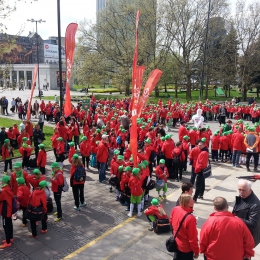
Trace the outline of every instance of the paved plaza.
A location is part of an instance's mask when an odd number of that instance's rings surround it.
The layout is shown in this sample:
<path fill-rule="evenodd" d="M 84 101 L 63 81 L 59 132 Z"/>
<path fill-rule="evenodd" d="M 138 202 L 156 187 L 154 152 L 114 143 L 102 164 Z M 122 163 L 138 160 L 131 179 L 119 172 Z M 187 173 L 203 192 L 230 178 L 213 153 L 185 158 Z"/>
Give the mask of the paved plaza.
<path fill-rule="evenodd" d="M 74 203 L 73 197 L 71 189 L 62 195 L 63 219 L 59 222 L 55 223 L 53 214 L 48 216 L 48 231 L 45 235 L 40 233 L 41 227 L 41 223 L 39 223 L 37 239 L 29 238 L 30 230 L 29 224 L 26 228 L 21 226 L 21 213 L 16 221 L 13 221 L 14 227 L 14 242 L 12 247 L 0 251 L 0 259 L 13 260 L 21 260 L 25 259 L 38 260 L 78 259 L 101 260 L 128 260 L 132 259 L 139 260 L 168 260 L 172 259 L 172 255 L 166 251 L 165 245 L 165 241 L 171 234 L 157 235 L 153 232 L 148 231 L 148 222 L 144 214 L 139 218 L 135 216 L 132 218 L 128 218 L 124 207 L 119 204 L 115 199 L 116 195 L 115 192 L 110 193 L 108 184 L 99 183 L 96 169 L 91 168 L 87 175 L 87 180 L 85 186 L 85 198 L 87 205 L 79 213 L 73 209 Z M 227 199 L 231 210 L 237 194 L 237 176 L 246 175 L 250 175 L 245 170 L 245 166 L 241 169 L 232 167 L 231 164 L 212 163 L 213 169 L 213 176 L 206 180 L 206 191 L 204 195 L 204 200 L 198 200 L 194 207 L 194 213 L 198 218 L 197 225 L 198 231 L 213 210 L 212 200 L 217 196 L 222 196 Z M 181 183 L 169 180 L 167 198 L 167 200 L 162 203 L 169 215 L 177 199 L 180 195 L 180 187 Z M 51 150 L 48 154 L 47 170 L 46 173 L 47 178 L 51 176 L 50 165 L 55 160 Z M 259 182 L 253 183 L 253 190 L 260 199 Z M 69 163 L 66 162 L 64 168 L 65 176 L 69 182 Z M 260 260 L 260 245 L 255 249 L 256 255 L 252 260 Z M 30 91 L 20 92 L 22 100 L 29 97 Z M 178 129 L 170 129 L 174 140 L 177 140 Z M 218 123 L 214 122 L 209 123 L 213 133 L 218 127 Z M 191 173 L 186 173 L 183 177 L 183 181 L 188 181 Z M 0 226 L 0 234 L 1 240 L 5 238 L 3 228 Z M 157 196 L 156 190 L 152 190 L 150 194 L 151 198 Z M 3 177 L 3 162 L 0 165 L 0 177 Z M 1 94 L 4 95 L 10 100 L 7 91 Z M 17 119 L 17 114 L 7 117 Z M 21 161 L 19 158 L 12 161 Z M 11 97 L 17 96 L 16 92 Z M 201 255 L 199 260 L 204 259 Z M 53 95 L 58 92 L 53 91 Z M 190 172 L 190 165 L 188 168 Z"/>

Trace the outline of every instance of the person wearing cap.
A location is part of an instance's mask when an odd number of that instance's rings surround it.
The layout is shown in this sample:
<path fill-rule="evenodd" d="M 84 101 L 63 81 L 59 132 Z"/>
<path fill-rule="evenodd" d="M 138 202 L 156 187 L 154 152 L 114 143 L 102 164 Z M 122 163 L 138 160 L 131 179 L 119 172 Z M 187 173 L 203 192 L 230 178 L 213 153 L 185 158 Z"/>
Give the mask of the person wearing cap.
<path fill-rule="evenodd" d="M 16 179 L 16 180 L 18 184 L 17 195 L 17 200 L 20 204 L 20 208 L 18 209 L 22 210 L 23 214 L 22 219 L 22 227 L 25 227 L 27 223 L 26 214 L 27 207 L 29 198 L 31 193 L 29 188 L 26 185 L 25 179 L 22 177 L 20 177 Z"/>
<path fill-rule="evenodd" d="M 13 127 L 9 127 L 8 131 L 7 132 L 8 138 L 10 141 L 11 146 L 16 149 L 17 149 L 17 142 L 16 138 L 17 139 L 16 135 L 13 130 Z"/>
<path fill-rule="evenodd" d="M 56 163 L 57 161 L 62 169 L 63 166 L 63 162 L 65 159 L 65 142 L 64 144 L 63 139 L 64 138 L 61 137 L 57 138 L 57 140 L 58 142 L 56 151 L 57 155 L 57 158 Z"/>
<path fill-rule="evenodd" d="M 38 169 L 34 169 L 32 174 L 28 175 L 26 179 L 31 186 L 32 186 L 33 190 L 39 187 L 39 183 L 44 180 L 46 180 L 46 177 L 42 175 L 42 172 Z"/>
<path fill-rule="evenodd" d="M 180 126 L 178 131 L 179 141 L 182 141 L 184 136 L 187 136 L 188 135 L 188 131 L 185 126 L 185 121 L 181 121 Z"/>
<path fill-rule="evenodd" d="M 165 165 L 165 161 L 166 160 L 162 159 L 159 161 L 159 165 L 156 168 L 155 175 L 156 173 L 156 179 L 159 180 L 163 180 L 164 182 L 164 187 L 162 188 L 156 188 L 156 190 L 158 193 L 159 200 L 160 199 L 166 199 L 166 193 L 168 188 L 167 183 L 167 179 L 169 176 L 168 170 L 166 166 Z M 160 193 L 162 189 L 163 191 L 163 198 Z"/>
<path fill-rule="evenodd" d="M 74 145 L 75 147 L 75 143 L 74 142 L 70 142 L 68 143 L 70 148 L 69 150 L 68 159 L 69 163 L 72 163 L 72 156 L 77 153 L 76 152 Z"/>
<path fill-rule="evenodd" d="M 2 159 L 5 163 L 4 170 L 4 174 L 7 174 L 7 169 L 9 164 L 9 168 L 12 173 L 12 157 L 14 156 L 13 151 L 13 149 L 10 144 L 10 140 L 9 139 L 5 139 L 4 142 L 4 146 L 3 144 L 1 148 L 2 152 L 1 154 L 2 158 Z"/>
<path fill-rule="evenodd" d="M 8 136 L 5 130 L 5 129 L 4 125 L 3 127 L 1 127 L 0 137 L 0 141 L 1 147 L 4 143 L 4 140 L 8 139 Z"/>
<path fill-rule="evenodd" d="M 6 175 L 2 177 L 1 182 L 1 189 L 2 187 L 0 194 L 0 214 L 2 217 L 2 221 L 5 234 L 5 240 L 1 241 L 4 243 L 0 245 L 0 249 L 3 249 L 11 246 L 13 241 L 14 241 L 13 236 L 13 232 L 12 213 L 12 201 L 14 194 L 10 186 L 10 177 Z"/>
<path fill-rule="evenodd" d="M 202 171 L 208 166 L 209 156 L 208 148 L 206 146 L 206 141 L 207 140 L 203 139 L 199 141 L 198 146 L 201 151 L 198 156 L 196 161 L 195 170 L 195 174 L 197 175 L 196 186 L 196 190 L 193 199 L 196 203 L 198 197 L 202 199 L 203 199 L 203 197 L 205 189 L 205 178 Z"/>
<path fill-rule="evenodd" d="M 22 144 L 20 148 L 19 149 L 20 154 L 21 154 L 23 159 L 22 164 L 23 169 L 25 167 L 29 168 L 27 167 L 29 167 L 29 162 L 30 156 L 34 148 L 27 144 L 28 140 L 26 137 L 23 137 L 22 140 Z"/>
<path fill-rule="evenodd" d="M 96 157 L 99 164 L 99 182 L 103 182 L 106 178 L 106 165 L 109 154 L 108 139 L 108 135 L 104 135 L 103 133 L 102 138 L 102 139 L 99 144 L 97 148 L 97 155 Z"/>
<path fill-rule="evenodd" d="M 58 145 L 58 140 L 57 140 L 60 136 L 58 128 L 56 128 L 58 127 L 54 128 L 54 133 L 51 138 L 52 146 L 54 155 L 56 159 L 57 162 L 57 152 L 56 152 Z"/>
<path fill-rule="evenodd" d="M 229 148 L 231 147 L 230 140 L 227 136 L 228 134 L 228 132 L 224 132 L 220 138 L 219 140 L 220 146 L 221 162 L 227 162 L 227 156 Z M 224 160 L 224 156 L 225 154 L 225 158 Z"/>
<path fill-rule="evenodd" d="M 168 219 L 168 217 L 162 205 L 160 204 L 158 199 L 154 198 L 153 198 L 151 202 L 151 205 L 153 206 L 148 207 L 144 212 L 144 213 L 147 217 L 148 220 L 150 224 L 150 227 L 148 229 L 149 231 L 153 231 L 154 230 L 153 225 L 156 219 Z"/>
<path fill-rule="evenodd" d="M 47 153 L 46 153 L 44 144 L 40 144 L 38 145 L 40 150 L 39 151 L 37 159 L 37 168 L 38 166 L 43 175 L 45 175 L 45 168 L 47 161 Z"/>
<path fill-rule="evenodd" d="M 173 141 L 173 140 L 169 134 L 168 133 L 165 137 L 165 140 L 162 147 L 162 152 L 164 155 L 165 159 L 165 163 L 167 168 L 169 172 L 169 177 L 172 178 L 173 178 L 173 166 L 172 168 L 173 159 L 172 155 L 175 145 Z"/>
<path fill-rule="evenodd" d="M 39 183 L 39 187 L 37 189 L 33 190 L 29 198 L 28 205 L 32 206 L 33 207 L 42 207 L 43 209 L 43 215 L 41 220 L 42 228 L 41 233 L 43 234 L 47 233 L 47 218 L 48 220 L 47 213 L 47 200 L 45 192 L 46 187 L 50 184 L 44 180 Z M 36 220 L 30 220 L 32 234 L 31 232 L 30 237 L 35 238 L 37 238 L 38 237 L 37 232 L 37 227 Z"/>
<path fill-rule="evenodd" d="M 213 163 L 214 161 L 218 161 L 219 148 L 220 144 L 220 138 L 218 134 L 218 133 L 215 132 L 212 138 L 211 143 L 211 151 L 212 159 Z"/>
<path fill-rule="evenodd" d="M 188 155 L 190 152 L 190 143 L 189 141 L 190 139 L 188 135 L 186 135 L 183 137 L 182 144 L 182 148 L 185 155 L 185 159 L 183 165 L 183 169 L 185 173 L 187 170 L 187 163 Z"/>
<path fill-rule="evenodd" d="M 129 217 L 132 217 L 134 206 L 134 204 L 137 204 L 137 208 L 138 212 L 137 215 L 140 217 L 142 215 L 141 210 L 141 203 L 143 191 L 142 186 L 142 181 L 139 175 L 140 169 L 138 168 L 134 168 L 132 171 L 132 175 L 130 178 L 128 185 L 130 189 L 131 194 L 130 199 L 130 210 L 128 214 Z"/>
<path fill-rule="evenodd" d="M 96 168 L 97 166 L 96 153 L 97 155 L 97 148 L 100 141 L 95 141 L 95 139 L 96 138 L 92 137 L 91 144 L 91 155 L 90 162 L 90 166 Z"/>
<path fill-rule="evenodd" d="M 123 172 L 121 176 L 120 185 L 121 194 L 123 197 L 123 201 L 121 202 L 124 202 L 128 204 L 126 209 L 124 210 L 129 211 L 130 209 L 130 194 L 131 196 L 130 190 L 128 184 L 130 179 L 132 175 L 132 168 L 130 166 L 126 166 L 123 170 Z"/>
<path fill-rule="evenodd" d="M 156 154 L 154 147 L 151 143 L 151 139 L 146 139 L 144 142 L 145 146 L 144 147 L 144 154 L 146 158 L 142 158 L 143 160 L 147 160 L 149 161 L 149 165 L 150 175 L 151 177 L 153 170 L 153 164 L 155 160 Z"/>
<path fill-rule="evenodd" d="M 79 154 L 74 154 L 72 157 L 72 164 L 70 170 L 70 184 L 72 188 L 74 200 L 75 204 L 74 209 L 80 211 L 80 207 L 82 207 L 86 205 L 84 197 L 84 188 L 85 180 L 80 181 L 76 181 L 74 178 L 74 175 L 77 170 L 81 168 L 82 169 L 85 171 L 85 168 L 83 164 L 78 155 Z"/>
<path fill-rule="evenodd" d="M 23 129 L 22 128 L 21 133 L 18 137 L 17 139 L 18 147 L 20 148 L 23 142 L 22 140 L 25 136 L 26 137 L 28 141 L 27 142 L 28 146 L 29 145 L 31 144 L 29 139 L 29 135 L 30 134 L 26 133 L 25 129 Z"/>
<path fill-rule="evenodd" d="M 163 156 L 162 150 L 163 142 L 165 141 L 165 137 L 161 137 L 161 135 L 159 132 L 157 135 L 157 138 L 154 144 L 154 148 L 156 153 L 157 162 L 156 166 L 157 165 L 158 167 L 160 159 L 165 159 L 164 154 Z"/>
<path fill-rule="evenodd" d="M 191 148 L 194 148 L 196 146 L 197 134 L 197 129 L 198 128 L 194 127 L 193 126 L 192 131 L 189 132 L 188 135 L 190 139 Z"/>
<path fill-rule="evenodd" d="M 61 220 L 62 218 L 62 217 L 61 198 L 63 189 L 64 181 L 63 171 L 60 168 L 60 166 L 58 162 L 53 162 L 51 165 L 52 173 L 52 177 L 50 180 L 52 184 L 52 185 L 51 189 L 54 195 L 54 199 L 57 207 L 57 212 L 53 213 L 55 214 L 53 215 L 58 217 L 53 221 L 57 222 Z"/>
<path fill-rule="evenodd" d="M 173 162 L 173 166 L 172 164 L 174 175 L 173 173 L 173 178 L 177 181 L 182 181 L 182 176 L 185 160 L 185 154 L 182 146 L 182 142 L 177 142 L 172 154 Z"/>
<path fill-rule="evenodd" d="M 85 168 L 89 169 L 90 156 L 91 150 L 91 146 L 89 142 L 87 137 L 85 136 L 83 136 L 81 140 L 80 147 L 80 152 L 82 157 L 82 161 Z"/>
<path fill-rule="evenodd" d="M 35 156 L 36 160 L 37 160 L 39 149 L 39 144 L 42 143 L 45 138 L 44 139 L 44 134 L 42 132 L 40 128 L 40 125 L 38 124 L 36 124 L 33 130 L 33 141 L 35 149 Z"/>

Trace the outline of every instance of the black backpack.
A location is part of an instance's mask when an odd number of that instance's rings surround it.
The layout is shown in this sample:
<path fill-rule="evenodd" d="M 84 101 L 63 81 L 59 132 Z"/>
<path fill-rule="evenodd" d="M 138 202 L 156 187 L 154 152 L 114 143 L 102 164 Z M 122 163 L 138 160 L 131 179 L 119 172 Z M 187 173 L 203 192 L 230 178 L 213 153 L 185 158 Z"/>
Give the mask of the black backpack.
<path fill-rule="evenodd" d="M 182 163 L 180 158 L 182 154 L 182 149 L 180 153 L 178 156 L 175 152 L 174 155 L 173 160 L 173 164 L 181 164 Z"/>
<path fill-rule="evenodd" d="M 154 162 L 157 155 L 155 151 L 153 149 L 150 155 L 149 160 L 150 162 Z"/>
<path fill-rule="evenodd" d="M 77 167 L 75 172 L 74 175 L 74 180 L 78 182 L 85 181 L 86 179 L 86 172 L 84 167 L 80 166 L 78 167 Z"/>

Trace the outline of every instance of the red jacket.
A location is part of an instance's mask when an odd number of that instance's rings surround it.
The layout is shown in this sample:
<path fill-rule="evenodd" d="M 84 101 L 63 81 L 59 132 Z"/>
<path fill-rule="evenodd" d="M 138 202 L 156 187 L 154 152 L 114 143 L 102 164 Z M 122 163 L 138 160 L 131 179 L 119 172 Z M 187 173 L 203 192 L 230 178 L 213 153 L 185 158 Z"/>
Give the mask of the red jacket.
<path fill-rule="evenodd" d="M 91 148 L 90 142 L 87 140 L 83 141 L 80 143 L 80 152 L 83 157 L 85 157 L 90 156 Z"/>
<path fill-rule="evenodd" d="M 129 181 L 128 185 L 130 189 L 132 197 L 133 196 L 141 196 L 143 192 L 142 187 L 142 180 L 138 178 L 140 177 L 138 176 L 131 176 Z"/>
<path fill-rule="evenodd" d="M 44 189 L 37 189 L 33 191 L 32 192 L 29 198 L 28 204 L 29 204 L 35 207 L 42 206 L 44 210 L 45 213 L 47 213 L 47 200 L 46 195 Z"/>
<path fill-rule="evenodd" d="M 200 172 L 208 166 L 209 153 L 206 151 L 201 151 L 201 152 L 198 156 L 195 167 L 195 173 L 199 173 Z"/>
<path fill-rule="evenodd" d="M 99 144 L 97 148 L 97 155 L 96 157 L 98 162 L 101 163 L 106 163 L 107 161 L 107 159 L 109 155 L 109 149 L 107 144 L 103 142 L 103 139 Z"/>
<path fill-rule="evenodd" d="M 156 173 L 156 178 L 157 178 L 164 181 L 166 184 L 167 182 L 167 178 L 169 177 L 169 173 L 167 168 L 168 167 L 164 166 L 163 169 L 162 169 L 159 164 L 156 168 L 155 175 Z M 166 176 L 164 175 L 164 171 L 166 172 Z"/>
<path fill-rule="evenodd" d="M 0 215 L 8 217 L 11 217 L 12 215 L 12 199 L 14 195 L 12 191 L 10 186 L 8 185 L 4 187 L 0 193 Z"/>
<path fill-rule="evenodd" d="M 145 215 L 153 215 L 157 217 L 159 219 L 168 219 L 168 217 L 162 205 L 160 204 L 157 206 L 151 206 L 149 207 L 144 211 Z"/>
<path fill-rule="evenodd" d="M 189 214 L 184 221 L 176 238 L 177 248 L 182 252 L 188 252 L 193 251 L 194 254 L 199 254 L 198 238 L 198 234 L 196 226 L 196 220 L 194 216 L 190 214 Z M 173 208 L 170 218 L 170 222 L 174 231 L 175 232 L 176 232 L 179 226 L 181 221 L 185 215 L 189 212 L 191 213 L 193 209 L 189 208 L 184 208 L 180 206 L 178 206 Z"/>
<path fill-rule="evenodd" d="M 214 150 L 218 150 L 219 149 L 220 141 L 219 142 L 220 137 L 217 135 L 218 136 L 213 136 L 212 138 L 211 145 L 211 149 Z"/>
<path fill-rule="evenodd" d="M 242 151 L 243 149 L 244 139 L 244 135 L 242 133 L 238 132 L 232 135 L 231 144 L 233 148 L 233 150 L 235 150 Z"/>
<path fill-rule="evenodd" d="M 71 146 L 69 150 L 68 159 L 69 163 L 72 163 L 72 157 L 76 152 L 74 145 L 72 148 Z"/>
<path fill-rule="evenodd" d="M 46 177 L 45 176 L 41 176 L 38 180 L 36 177 L 36 175 L 32 174 L 31 174 L 27 176 L 27 180 L 29 184 L 34 188 L 32 189 L 37 189 L 35 188 L 39 187 L 39 183 L 44 180 L 46 180 Z"/>
<path fill-rule="evenodd" d="M 77 168 L 77 166 L 75 165 L 71 165 L 70 172 L 70 178 L 72 181 L 72 185 L 83 184 L 85 183 L 85 181 L 81 181 L 79 182 L 74 179 L 74 175 Z M 84 168 L 84 166 L 82 163 L 82 167 Z"/>
<path fill-rule="evenodd" d="M 65 151 L 65 144 L 62 140 L 61 143 L 59 140 L 58 142 L 56 150 L 56 153 L 59 155 L 63 154 Z"/>
<path fill-rule="evenodd" d="M 173 159 L 175 155 L 179 157 L 180 161 L 183 162 L 185 161 L 185 154 L 183 150 L 184 149 L 178 148 L 180 147 L 175 147 L 172 153 L 172 157 Z"/>
<path fill-rule="evenodd" d="M 207 260 L 226 259 L 231 260 L 235 260 L 247 258 L 254 256 L 254 241 L 252 236 L 249 230 L 243 221 L 239 218 L 229 212 L 213 212 L 207 220 L 202 227 L 200 234 L 200 253 L 206 254 Z"/>
<path fill-rule="evenodd" d="M 58 143 L 57 138 L 61 137 L 60 136 L 60 135 L 61 134 L 58 133 L 54 134 L 51 138 L 52 144 L 52 148 L 57 149 Z"/>
<path fill-rule="evenodd" d="M 17 177 L 16 172 L 12 172 L 11 176 L 10 177 L 10 181 L 11 187 L 13 191 L 14 195 L 16 195 L 17 194 L 18 184 L 16 180 Z M 28 174 L 27 172 L 23 170 L 23 178 L 25 179 L 26 185 L 30 190 L 30 186 L 28 180 L 27 181 Z"/>
<path fill-rule="evenodd" d="M 124 191 L 126 187 L 127 185 L 128 187 L 128 183 L 130 179 L 131 175 L 131 173 L 122 172 L 124 173 L 121 175 L 120 188 L 123 192 Z"/>
<path fill-rule="evenodd" d="M 30 189 L 25 185 L 19 185 L 18 189 L 17 190 L 17 199 L 19 202 L 21 207 L 27 207 L 30 194 L 31 194 Z"/>
<path fill-rule="evenodd" d="M 45 150 L 40 150 L 38 154 L 37 161 L 37 166 L 40 167 L 45 167 L 47 162 L 47 154 Z"/>
<path fill-rule="evenodd" d="M 186 129 L 187 128 L 181 125 L 179 128 L 178 134 L 179 138 L 179 141 L 182 141 L 184 136 L 189 134 L 188 130 Z"/>
<path fill-rule="evenodd" d="M 23 137 L 27 137 L 29 140 L 27 142 L 28 145 L 32 144 L 30 142 L 30 137 L 28 133 L 24 133 L 26 134 L 20 134 L 17 139 L 18 146 L 20 147 L 22 143 L 22 139 Z"/>
<path fill-rule="evenodd" d="M 64 180 L 63 171 L 61 170 L 57 170 L 55 173 L 53 178 L 49 180 L 53 183 L 52 184 L 51 190 L 54 192 L 62 192 L 62 189 L 64 184 Z"/>
<path fill-rule="evenodd" d="M 173 140 L 171 139 L 167 140 L 164 141 L 166 142 L 164 142 L 162 147 L 162 151 L 166 159 L 172 159 L 172 153 L 174 149 L 175 146 Z"/>
<path fill-rule="evenodd" d="M 27 152 L 27 157 L 29 157 L 30 156 L 32 151 L 33 151 L 33 148 L 31 146 L 27 147 L 22 147 L 22 145 L 19 149 L 19 151 L 22 156 L 23 159 L 24 157 L 25 153 L 24 155 L 25 151 Z"/>
<path fill-rule="evenodd" d="M 28 133 L 30 137 L 33 136 L 33 124 L 32 123 L 28 123 L 25 125 L 25 129 L 27 133 Z"/>
<path fill-rule="evenodd" d="M 7 146 L 3 145 L 2 148 L 2 159 L 4 160 L 12 158 L 12 153 L 11 155 L 10 146 L 9 149 L 5 147 Z"/>
<path fill-rule="evenodd" d="M 222 138 L 221 136 L 219 140 L 220 142 L 220 149 L 223 150 L 228 150 L 230 147 L 230 139 L 226 136 L 222 136 Z"/>
<path fill-rule="evenodd" d="M 67 140 L 67 133 L 68 131 L 66 127 L 61 125 L 58 126 L 59 136 L 63 138 L 63 140 Z"/>

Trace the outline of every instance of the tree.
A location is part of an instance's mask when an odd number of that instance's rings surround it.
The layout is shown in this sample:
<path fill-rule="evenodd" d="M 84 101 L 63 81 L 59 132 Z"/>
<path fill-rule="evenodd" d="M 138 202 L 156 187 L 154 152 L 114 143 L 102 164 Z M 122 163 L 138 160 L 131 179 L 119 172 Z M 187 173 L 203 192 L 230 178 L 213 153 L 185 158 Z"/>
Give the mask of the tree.
<path fill-rule="evenodd" d="M 251 83 L 251 71 L 254 70 L 255 65 L 252 61 L 254 58 L 255 53 L 257 44 L 255 44 L 260 34 L 260 2 L 255 2 L 251 4 L 247 4 L 248 2 L 241 0 L 239 0 L 236 5 L 235 25 L 237 32 L 239 43 L 239 47 L 241 55 L 240 55 L 238 64 L 239 66 L 238 72 L 241 86 L 242 90 L 242 98 L 245 102 L 247 98 L 247 92 L 249 87 Z"/>

